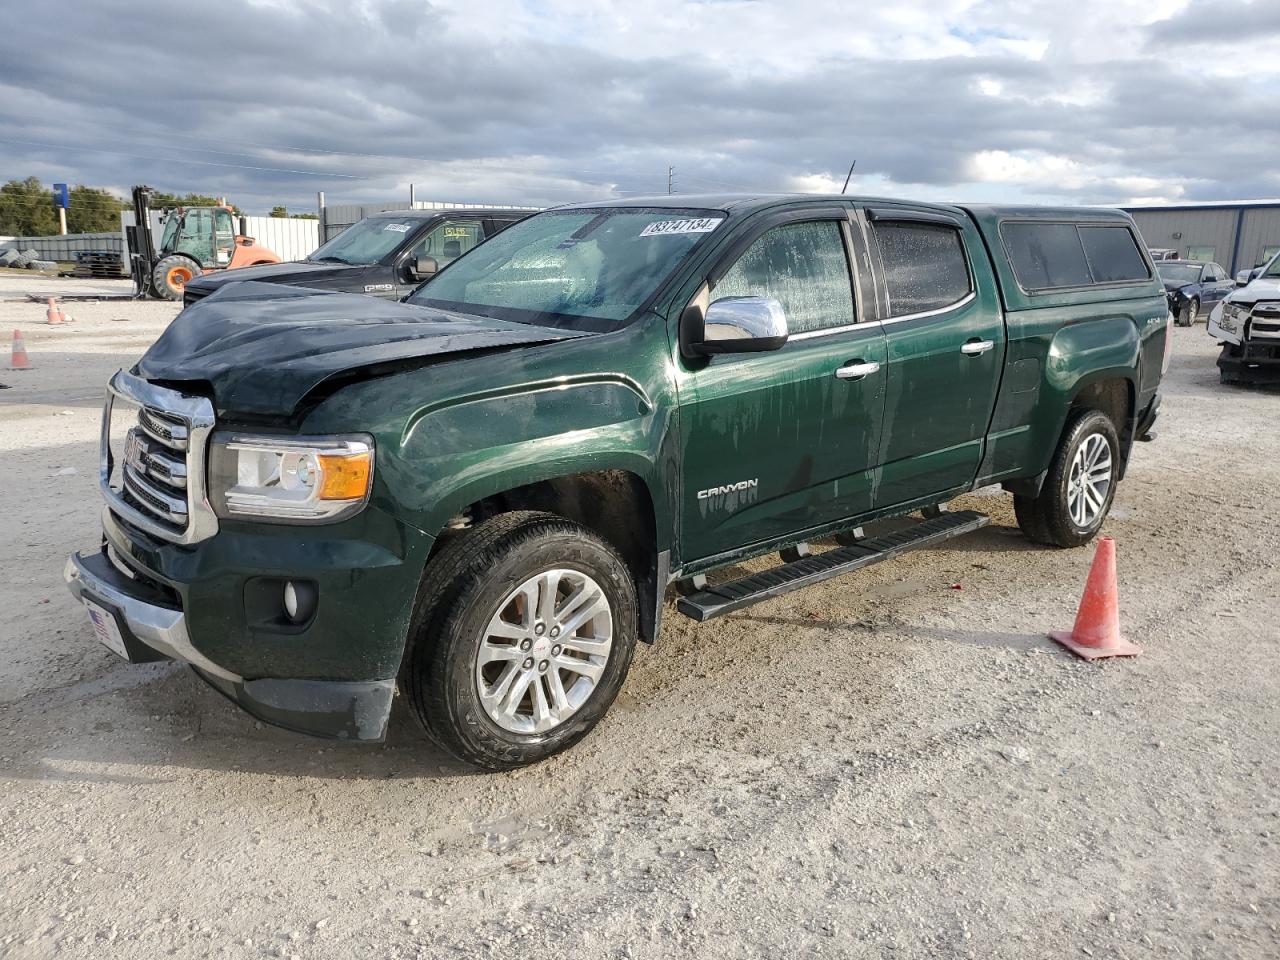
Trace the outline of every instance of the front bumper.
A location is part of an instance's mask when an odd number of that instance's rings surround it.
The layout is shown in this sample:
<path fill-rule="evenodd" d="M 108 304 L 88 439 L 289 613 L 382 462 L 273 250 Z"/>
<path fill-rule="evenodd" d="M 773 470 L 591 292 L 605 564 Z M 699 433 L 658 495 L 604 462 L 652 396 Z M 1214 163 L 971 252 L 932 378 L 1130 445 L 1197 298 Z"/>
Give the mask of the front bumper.
<path fill-rule="evenodd" d="M 1280 383 L 1280 340 L 1250 340 L 1237 345 L 1225 343 L 1216 362 L 1225 380 L 1255 383 Z"/>
<path fill-rule="evenodd" d="M 365 741 L 381 741 L 385 736 L 394 690 L 394 678 L 367 681 L 261 678 L 247 679 L 210 659 L 192 644 L 184 611 L 170 603 L 162 592 L 123 574 L 109 560 L 104 549 L 98 553 L 74 554 L 65 565 L 64 578 L 76 599 L 88 599 L 113 614 L 119 626 L 129 661 L 137 663 L 168 659 L 189 663 L 200 677 L 256 718 L 278 726 L 317 736 Z"/>

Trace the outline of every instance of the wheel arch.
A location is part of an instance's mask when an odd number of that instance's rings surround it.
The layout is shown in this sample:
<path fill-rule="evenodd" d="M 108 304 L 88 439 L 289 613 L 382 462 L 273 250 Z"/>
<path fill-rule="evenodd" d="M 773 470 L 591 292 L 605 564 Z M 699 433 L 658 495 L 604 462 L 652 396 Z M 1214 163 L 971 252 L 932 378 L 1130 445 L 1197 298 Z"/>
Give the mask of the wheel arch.
<path fill-rule="evenodd" d="M 660 542 L 658 504 L 648 483 L 638 472 L 623 468 L 599 468 L 557 474 L 494 489 L 469 499 L 443 526 L 427 564 L 448 538 L 497 514 L 529 510 L 550 513 L 578 523 L 593 531 L 618 551 L 634 578 L 639 608 L 638 615 L 641 639 L 653 644 L 660 630 L 662 605 L 670 570 L 669 545 Z"/>

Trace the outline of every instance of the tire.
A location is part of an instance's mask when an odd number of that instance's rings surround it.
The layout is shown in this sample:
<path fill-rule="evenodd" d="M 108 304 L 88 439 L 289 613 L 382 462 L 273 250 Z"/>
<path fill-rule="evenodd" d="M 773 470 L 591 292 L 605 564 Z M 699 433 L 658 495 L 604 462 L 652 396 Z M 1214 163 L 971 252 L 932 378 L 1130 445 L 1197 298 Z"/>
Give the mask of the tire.
<path fill-rule="evenodd" d="M 185 284 L 203 272 L 196 262 L 188 257 L 176 254 L 162 258 L 152 270 L 152 284 L 158 295 L 165 299 L 173 301 L 182 299 Z"/>
<path fill-rule="evenodd" d="M 1185 327 L 1190 327 L 1194 325 L 1199 315 L 1200 304 L 1198 298 L 1191 298 L 1183 307 L 1180 311 L 1176 319 L 1177 325 Z"/>
<path fill-rule="evenodd" d="M 507 770 L 535 763 L 576 744 L 602 719 L 623 684 L 631 662 L 638 633 L 638 606 L 634 581 L 624 561 L 608 543 L 580 524 L 547 513 L 515 512 L 496 516 L 453 538 L 428 565 L 401 682 L 411 706 L 433 740 L 463 762 L 489 770 Z M 558 623 L 573 619 L 586 605 L 568 606 L 573 597 L 592 596 L 596 589 L 605 601 L 591 603 L 597 614 L 563 634 L 565 648 L 551 644 Z M 527 616 L 548 597 L 555 597 L 561 617 Z M 517 596 L 530 581 L 535 583 L 532 603 Z M 487 702 L 481 695 L 481 684 L 500 695 Z M 518 702 L 510 696 L 524 682 Z M 557 587 L 544 589 L 553 577 Z"/>
<path fill-rule="evenodd" d="M 1015 512 L 1019 526 L 1025 535 L 1034 542 L 1065 548 L 1084 545 L 1096 536 L 1106 518 L 1114 498 L 1120 462 L 1118 437 L 1115 424 L 1100 411 L 1086 410 L 1077 413 L 1069 420 L 1039 495 L 1035 497 L 1015 496 Z M 1095 483 L 1076 486 L 1077 475 L 1092 462 Z"/>

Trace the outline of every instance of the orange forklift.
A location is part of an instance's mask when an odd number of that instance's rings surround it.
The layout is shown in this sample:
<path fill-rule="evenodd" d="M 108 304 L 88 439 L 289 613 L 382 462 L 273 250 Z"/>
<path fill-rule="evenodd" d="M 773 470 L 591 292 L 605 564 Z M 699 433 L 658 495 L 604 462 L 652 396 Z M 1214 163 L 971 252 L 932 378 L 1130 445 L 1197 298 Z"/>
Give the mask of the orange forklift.
<path fill-rule="evenodd" d="M 170 208 L 164 215 L 162 236 L 157 251 L 150 220 L 152 189 L 145 186 L 135 186 L 132 191 L 135 225 L 126 229 L 132 275 L 136 299 L 153 298 L 180 300 L 186 283 L 205 272 L 281 262 L 280 257 L 248 236 L 245 218 L 240 216 L 236 232 L 232 210 L 227 206 Z"/>

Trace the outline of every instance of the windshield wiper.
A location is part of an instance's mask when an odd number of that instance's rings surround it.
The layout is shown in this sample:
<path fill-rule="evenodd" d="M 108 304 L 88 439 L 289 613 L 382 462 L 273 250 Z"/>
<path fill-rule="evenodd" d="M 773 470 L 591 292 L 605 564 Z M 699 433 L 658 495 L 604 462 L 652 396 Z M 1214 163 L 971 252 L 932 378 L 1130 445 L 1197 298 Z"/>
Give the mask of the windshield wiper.
<path fill-rule="evenodd" d="M 352 265 L 350 261 L 340 257 L 330 255 L 328 256 L 314 258 L 310 258 L 314 262 L 335 262 L 348 265 Z"/>

